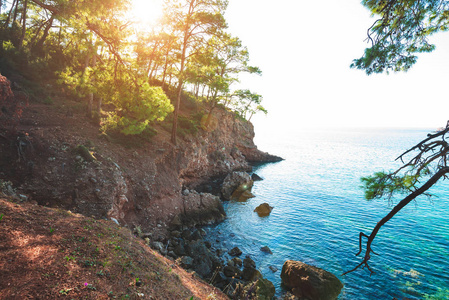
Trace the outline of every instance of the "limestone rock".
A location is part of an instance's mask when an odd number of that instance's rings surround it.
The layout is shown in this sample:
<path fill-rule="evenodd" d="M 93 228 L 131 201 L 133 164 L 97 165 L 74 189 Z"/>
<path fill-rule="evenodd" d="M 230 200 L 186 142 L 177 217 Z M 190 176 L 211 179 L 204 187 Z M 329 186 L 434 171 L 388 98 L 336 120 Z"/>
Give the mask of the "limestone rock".
<path fill-rule="evenodd" d="M 281 274 L 282 283 L 287 288 L 291 290 L 293 294 L 301 299 L 306 298 L 312 300 L 336 300 L 343 286 L 343 285 L 337 277 L 331 273 L 319 268 L 302 263 L 303 262 L 289 260 L 284 263 Z"/>
<path fill-rule="evenodd" d="M 232 262 L 233 262 L 235 266 L 241 267 L 243 265 L 243 261 L 239 258 L 238 257 L 234 257 L 233 259 L 232 257 Z"/>
<path fill-rule="evenodd" d="M 263 277 L 261 273 L 256 268 L 250 267 L 244 267 L 242 274 L 243 279 L 246 281 L 254 281 Z"/>
<path fill-rule="evenodd" d="M 221 265 L 221 263 L 217 256 L 215 256 L 206 246 L 203 240 L 200 240 L 190 242 L 186 247 L 186 251 L 188 255 L 192 257 L 194 261 L 192 268 L 196 272 L 203 278 L 209 276 L 217 267 Z"/>
<path fill-rule="evenodd" d="M 251 190 L 253 183 L 249 174 L 245 172 L 232 172 L 226 177 L 222 185 L 221 191 L 222 195 L 225 200 L 230 200 L 234 198 L 238 198 L 243 192 L 247 191 L 251 192 Z M 237 193 L 236 190 L 240 190 Z"/>
<path fill-rule="evenodd" d="M 261 278 L 256 281 L 247 283 L 243 282 L 237 282 L 234 292 L 231 296 L 232 299 L 249 299 L 266 300 L 272 300 L 275 294 L 275 289 L 274 285 L 270 281 L 266 279 Z"/>
<path fill-rule="evenodd" d="M 275 293 L 275 288 L 272 282 L 266 279 L 260 278 L 258 280 L 256 284 L 257 290 L 257 299 L 260 300 L 270 300 L 274 297 Z"/>
<path fill-rule="evenodd" d="M 254 268 L 256 267 L 256 263 L 251 258 L 248 254 L 243 261 L 243 266 L 246 268 L 250 267 Z"/>
<path fill-rule="evenodd" d="M 242 277 L 242 271 L 238 268 L 234 266 L 230 266 L 228 265 L 223 268 L 224 275 L 225 274 L 227 277 L 240 278 Z"/>
<path fill-rule="evenodd" d="M 258 213 L 259 217 L 263 217 L 268 216 L 271 212 L 273 208 L 267 203 L 263 203 L 256 207 L 254 211 Z"/>
<path fill-rule="evenodd" d="M 219 197 L 208 193 L 199 193 L 195 191 L 191 191 L 187 196 L 183 195 L 183 204 L 185 208 L 185 214 L 180 215 L 181 223 L 184 225 L 191 227 L 197 225 L 207 225 L 215 223 L 224 220 L 226 216 L 222 203 Z"/>
<path fill-rule="evenodd" d="M 156 241 L 151 243 L 151 247 L 155 250 L 156 250 L 161 253 L 164 252 L 165 248 L 164 250 L 164 245 L 160 242 L 159 242 Z"/>

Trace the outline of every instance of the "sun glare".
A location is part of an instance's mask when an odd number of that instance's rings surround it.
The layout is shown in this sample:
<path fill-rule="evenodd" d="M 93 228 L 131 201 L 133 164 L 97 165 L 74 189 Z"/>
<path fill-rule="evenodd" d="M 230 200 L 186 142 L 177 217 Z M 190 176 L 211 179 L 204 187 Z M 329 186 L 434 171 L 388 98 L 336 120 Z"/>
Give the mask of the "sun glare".
<path fill-rule="evenodd" d="M 162 15 L 162 0 L 132 0 L 133 6 L 131 12 L 132 16 L 139 24 L 144 25 L 153 25 Z"/>

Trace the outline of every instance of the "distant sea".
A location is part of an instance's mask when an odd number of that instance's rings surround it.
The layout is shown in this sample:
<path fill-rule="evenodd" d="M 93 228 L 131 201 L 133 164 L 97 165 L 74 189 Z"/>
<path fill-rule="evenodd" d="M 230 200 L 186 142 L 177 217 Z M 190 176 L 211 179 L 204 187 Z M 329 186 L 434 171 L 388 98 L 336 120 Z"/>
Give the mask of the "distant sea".
<path fill-rule="evenodd" d="M 421 197 L 404 209 L 381 229 L 374 242 L 373 250 L 380 255 L 373 255 L 369 265 L 376 273 L 370 276 L 369 270 L 360 269 L 345 276 L 340 275 L 357 265 L 361 258 L 356 256 L 359 231 L 369 234 L 377 222 L 392 209 L 387 200 L 368 201 L 364 199 L 360 178 L 383 170 L 392 170 L 400 164 L 394 161 L 400 154 L 424 138 L 432 130 L 378 129 L 321 130 L 317 129 L 278 135 L 273 139 L 257 142 L 260 149 L 285 158 L 282 162 L 262 165 L 255 168 L 255 172 L 265 180 L 254 184 L 253 193 L 257 196 L 244 203 L 228 202 L 224 204 L 229 218 L 220 224 L 207 229 L 214 248 L 230 248 L 237 246 L 247 255 L 251 256 L 264 276 L 275 284 L 278 296 L 282 293 L 280 274 L 284 262 L 289 259 L 301 261 L 324 269 L 338 276 L 345 286 L 338 299 L 449 299 L 449 182 L 441 183 L 431 189 L 435 197 Z M 275 207 L 269 217 L 261 218 L 252 210 L 264 201 Z M 259 250 L 263 246 L 268 246 L 274 254 L 267 254 Z M 273 266 L 279 270 L 274 273 L 268 267 Z"/>

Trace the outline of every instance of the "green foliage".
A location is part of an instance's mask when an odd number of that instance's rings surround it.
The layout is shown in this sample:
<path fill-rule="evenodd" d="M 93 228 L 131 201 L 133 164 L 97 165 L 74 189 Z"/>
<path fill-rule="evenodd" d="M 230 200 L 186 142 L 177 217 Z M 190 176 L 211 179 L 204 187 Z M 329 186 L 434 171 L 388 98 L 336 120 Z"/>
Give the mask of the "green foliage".
<path fill-rule="evenodd" d="M 447 31 L 449 28 L 449 3 L 443 0 L 431 1 L 411 1 L 407 0 L 391 1 L 385 1 L 365 0 L 361 3 L 370 10 L 372 14 L 380 17 L 374 23 L 368 30 L 368 40 L 371 44 L 371 47 L 366 49 L 363 57 L 353 61 L 351 67 L 365 70 L 367 74 L 387 72 L 392 71 L 396 72 L 409 70 L 417 61 L 417 54 L 431 52 L 435 49 L 435 46 L 429 43 L 428 37 L 439 31 Z"/>
<path fill-rule="evenodd" d="M 14 1 L 8 11 L 0 16 L 0 70 L 20 75 L 24 78 L 32 78 L 41 85 L 43 79 L 53 83 L 58 78 L 58 88 L 87 103 L 88 116 L 93 118 L 95 123 L 100 124 L 102 132 L 108 135 L 139 136 L 148 138 L 156 132 L 152 129 L 155 123 L 163 120 L 175 109 L 162 89 L 151 85 L 160 85 L 181 110 L 190 112 L 197 109 L 197 99 L 206 99 L 211 106 L 210 110 L 220 103 L 228 105 L 230 86 L 238 80 L 238 74 L 242 72 L 260 74 L 259 68 L 249 65 L 249 53 L 239 39 L 225 32 L 227 25 L 223 15 L 229 2 L 225 0 L 165 0 L 165 20 L 150 30 L 131 27 L 131 23 L 126 18 L 126 11 L 130 4 L 130 0 L 80 1 L 59 0 L 55 1 L 28 1 L 27 10 L 23 16 L 22 1 Z M 198 122 L 179 118 L 180 135 L 197 134 Z M 92 116 L 91 101 L 99 98 L 111 108 L 103 117 L 100 110 Z M 44 90 L 30 93 L 44 103 L 51 104 L 58 99 L 47 94 Z M 258 104 L 246 109 L 244 113 L 250 116 L 257 111 L 267 111 Z M 195 89 L 196 93 L 182 92 L 178 100 L 178 89 L 173 86 L 188 87 Z M 199 96 L 200 89 L 209 95 Z M 179 112 L 174 114 L 178 119 Z"/>
<path fill-rule="evenodd" d="M 361 178 L 362 183 L 362 187 L 365 192 L 365 198 L 368 200 L 385 197 L 390 198 L 394 194 L 403 194 L 412 192 L 415 186 L 418 182 L 419 176 L 415 175 L 408 175 L 398 176 L 393 174 L 382 172 L 378 172 L 373 175 Z"/>
<path fill-rule="evenodd" d="M 231 97 L 231 103 L 230 105 L 239 116 L 249 121 L 254 114 L 260 111 L 267 114 L 267 110 L 261 105 L 263 98 L 260 94 L 253 93 L 249 90 L 236 90 Z"/>

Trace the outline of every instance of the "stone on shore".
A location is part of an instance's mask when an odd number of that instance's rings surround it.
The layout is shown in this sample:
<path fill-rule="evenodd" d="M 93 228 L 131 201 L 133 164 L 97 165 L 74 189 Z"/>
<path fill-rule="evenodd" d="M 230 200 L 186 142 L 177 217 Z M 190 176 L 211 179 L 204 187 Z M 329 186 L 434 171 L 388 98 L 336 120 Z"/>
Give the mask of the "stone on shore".
<path fill-rule="evenodd" d="M 337 277 L 331 273 L 319 268 L 302 263 L 303 262 L 289 260 L 284 263 L 281 274 L 282 283 L 287 288 L 291 290 L 294 295 L 301 299 L 318 300 L 336 300 L 343 286 L 343 285 Z"/>
<path fill-rule="evenodd" d="M 255 173 L 254 172 L 251 176 L 251 179 L 254 181 L 261 181 L 264 179 L 262 178 L 258 175 Z"/>
<path fill-rule="evenodd" d="M 239 256 L 243 253 L 242 252 L 238 247 L 236 247 L 232 248 L 231 250 L 229 250 L 228 254 L 231 256 Z"/>
<path fill-rule="evenodd" d="M 275 288 L 272 282 L 266 279 L 261 278 L 257 281 L 256 285 L 257 289 L 257 299 L 260 300 L 272 300 L 275 294 Z"/>
<path fill-rule="evenodd" d="M 271 212 L 273 208 L 267 203 L 263 203 L 256 207 L 254 211 L 258 213 L 259 217 L 263 217 L 268 216 Z"/>

